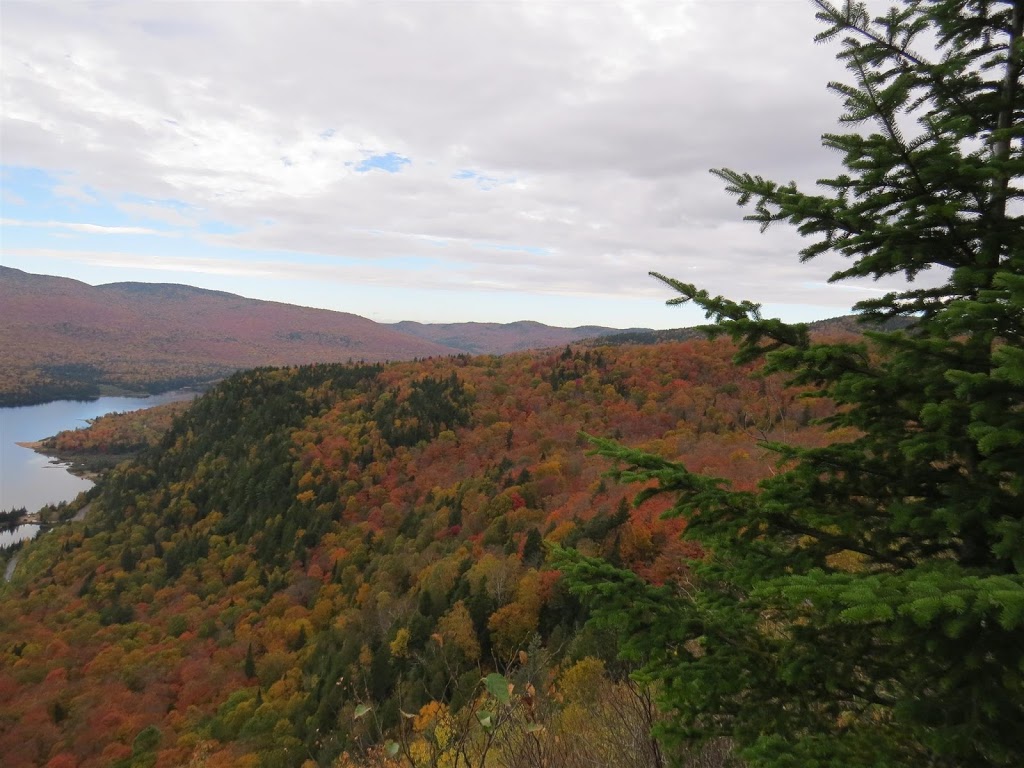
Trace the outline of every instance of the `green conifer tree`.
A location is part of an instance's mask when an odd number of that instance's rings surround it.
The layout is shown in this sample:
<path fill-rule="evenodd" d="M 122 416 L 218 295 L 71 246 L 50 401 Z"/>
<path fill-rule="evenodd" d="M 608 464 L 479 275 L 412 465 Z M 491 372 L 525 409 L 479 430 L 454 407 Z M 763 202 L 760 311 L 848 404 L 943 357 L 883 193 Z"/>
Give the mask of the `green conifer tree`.
<path fill-rule="evenodd" d="M 912 286 L 857 305 L 864 318 L 910 320 L 904 331 L 866 331 L 863 343 L 821 343 L 810 340 L 806 327 L 761 318 L 758 305 L 711 296 L 694 286 L 656 275 L 682 295 L 669 303 L 694 302 L 739 344 L 738 360 L 766 359 L 766 371 L 782 371 L 796 384 L 811 385 L 839 406 L 828 422 L 857 436 L 816 450 L 771 444 L 784 463 L 755 493 L 732 491 L 719 479 L 693 474 L 679 464 L 598 439 L 598 451 L 620 461 L 620 480 L 658 483 L 641 494 L 674 493 L 674 514 L 688 517 L 687 536 L 703 543 L 709 556 L 694 566 L 695 589 L 654 588 L 631 574 L 566 550 L 558 554 L 567 577 L 599 621 L 621 631 L 623 654 L 642 663 L 644 676 L 658 681 L 667 715 L 666 735 L 694 742 L 727 735 L 750 766 L 1018 766 L 1024 764 L 1024 489 L 1024 178 L 1023 0 L 910 0 L 874 19 L 860 2 L 836 6 L 816 0 L 823 41 L 838 40 L 853 83 L 829 85 L 845 101 L 844 132 L 825 135 L 822 143 L 840 152 L 846 170 L 811 193 L 732 170 L 714 170 L 762 227 L 789 221 L 809 240 L 802 261 L 829 252 L 845 255 L 848 265 L 831 279 L 939 273 L 931 288 Z"/>
<path fill-rule="evenodd" d="M 256 668 L 252 645 L 251 641 L 248 645 L 244 661 L 243 673 L 247 679 L 252 679 L 256 677 Z"/>
<path fill-rule="evenodd" d="M 535 527 L 530 529 L 526 537 L 523 548 L 522 562 L 527 565 L 533 567 L 539 566 L 543 559 L 543 539 L 538 529 Z"/>

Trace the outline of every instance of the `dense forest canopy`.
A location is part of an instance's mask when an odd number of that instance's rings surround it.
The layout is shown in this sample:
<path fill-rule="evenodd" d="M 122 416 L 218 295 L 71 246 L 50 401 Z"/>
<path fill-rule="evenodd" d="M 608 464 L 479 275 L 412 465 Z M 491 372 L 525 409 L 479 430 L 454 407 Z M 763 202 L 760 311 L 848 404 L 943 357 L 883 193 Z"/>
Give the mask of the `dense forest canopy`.
<path fill-rule="evenodd" d="M 658 714 L 649 688 L 633 682 L 605 632 L 585 629 L 586 612 L 545 559 L 545 541 L 561 543 L 633 571 L 656 584 L 688 584 L 688 561 L 701 549 L 677 538 L 684 522 L 659 518 L 668 505 L 655 501 L 632 510 L 625 490 L 603 479 L 607 463 L 576 435 L 579 427 L 700 466 L 750 489 L 772 469 L 756 442 L 764 434 L 821 445 L 825 431 L 809 422 L 830 413 L 828 403 L 802 400 L 775 379 L 746 380 L 729 361 L 735 349 L 725 342 L 694 341 L 676 344 L 559 350 L 543 354 L 441 359 L 381 367 L 325 365 L 237 373 L 194 403 L 151 451 L 111 472 L 92 494 L 88 518 L 48 534 L 24 550 L 11 584 L 0 587 L 0 751 L 17 765 L 259 765 L 339 764 L 346 751 L 359 764 L 389 759 L 386 746 L 400 744 L 415 765 L 450 764 L 456 751 L 481 760 L 489 734 L 495 735 L 490 760 L 526 759 L 537 744 L 562 765 L 650 765 L 648 752 L 631 756 L 637 738 L 657 752 L 648 734 Z M 153 423 L 141 413 L 95 423 L 84 438 L 61 442 L 100 450 L 140 431 L 123 422 Z M 498 672 L 515 686 L 506 703 L 490 694 L 481 681 Z M 594 733 L 590 753 L 574 737 Z M 480 713 L 491 713 L 490 732 L 481 726 Z"/>

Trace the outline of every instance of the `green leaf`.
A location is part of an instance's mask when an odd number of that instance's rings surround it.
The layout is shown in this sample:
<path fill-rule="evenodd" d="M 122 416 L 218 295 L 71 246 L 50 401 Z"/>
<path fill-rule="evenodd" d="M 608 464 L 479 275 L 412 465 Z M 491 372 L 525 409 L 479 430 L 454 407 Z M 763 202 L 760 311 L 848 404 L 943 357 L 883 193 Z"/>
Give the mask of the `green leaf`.
<path fill-rule="evenodd" d="M 354 719 L 359 719 L 371 712 L 372 708 L 368 704 L 363 703 L 356 706 L 354 713 Z"/>
<path fill-rule="evenodd" d="M 385 746 L 385 750 L 386 754 L 390 757 L 394 757 L 398 754 L 400 746 L 397 742 L 393 741 L 388 741 Z"/>
<path fill-rule="evenodd" d="M 490 673 L 484 680 L 487 691 L 501 703 L 506 704 L 510 703 L 510 695 L 512 686 L 504 676 L 498 673 Z"/>

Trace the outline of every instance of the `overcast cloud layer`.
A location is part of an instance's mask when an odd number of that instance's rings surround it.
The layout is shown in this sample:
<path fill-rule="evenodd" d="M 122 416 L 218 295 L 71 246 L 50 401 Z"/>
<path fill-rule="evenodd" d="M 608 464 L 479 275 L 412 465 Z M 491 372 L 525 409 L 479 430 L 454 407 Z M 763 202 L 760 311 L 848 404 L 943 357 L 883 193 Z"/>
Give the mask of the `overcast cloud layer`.
<path fill-rule="evenodd" d="M 557 324 L 685 326 L 698 317 L 663 308 L 668 291 L 646 275 L 651 269 L 699 283 L 713 292 L 762 302 L 793 318 L 841 314 L 878 285 L 825 287 L 838 262 L 798 265 L 799 238 L 783 229 L 760 236 L 707 170 L 723 166 L 806 183 L 836 171 L 836 158 L 819 148 L 819 134 L 833 129 L 840 106 L 824 84 L 843 75 L 830 48 L 814 45 L 813 7 L 806 2 L 500 2 L 214 2 L 3 3 L 2 14 L 3 263 L 31 271 L 66 274 L 93 282 L 136 279 L 182 282 L 349 311 L 379 319 L 437 321 L 534 319 Z"/>

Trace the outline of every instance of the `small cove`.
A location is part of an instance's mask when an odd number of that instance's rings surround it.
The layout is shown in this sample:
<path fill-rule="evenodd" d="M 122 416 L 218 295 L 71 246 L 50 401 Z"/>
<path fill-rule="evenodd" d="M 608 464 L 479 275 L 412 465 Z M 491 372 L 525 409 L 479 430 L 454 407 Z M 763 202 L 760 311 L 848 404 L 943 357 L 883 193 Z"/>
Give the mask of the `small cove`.
<path fill-rule="evenodd" d="M 110 412 L 129 412 L 194 397 L 196 392 L 178 390 L 148 397 L 105 397 L 92 401 L 56 401 L 39 405 L 0 408 L 0 510 L 24 508 L 34 513 L 44 506 L 72 500 L 80 493 L 92 487 L 92 481 L 68 473 L 67 465 L 17 444 L 38 441 L 64 430 L 87 426 L 88 421 Z M 0 549 L 34 537 L 40 527 L 27 524 L 0 533 Z"/>

